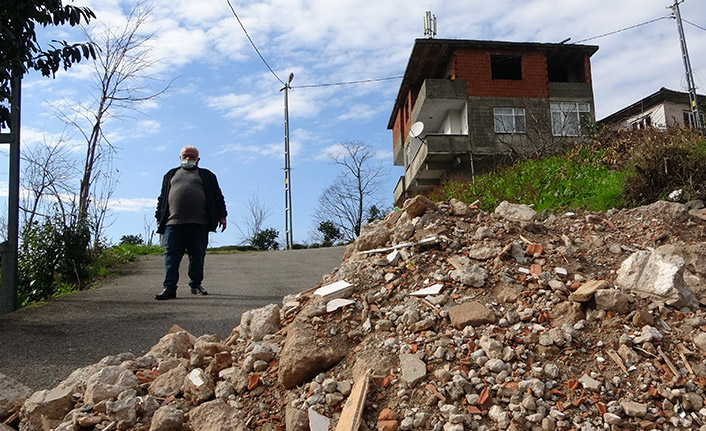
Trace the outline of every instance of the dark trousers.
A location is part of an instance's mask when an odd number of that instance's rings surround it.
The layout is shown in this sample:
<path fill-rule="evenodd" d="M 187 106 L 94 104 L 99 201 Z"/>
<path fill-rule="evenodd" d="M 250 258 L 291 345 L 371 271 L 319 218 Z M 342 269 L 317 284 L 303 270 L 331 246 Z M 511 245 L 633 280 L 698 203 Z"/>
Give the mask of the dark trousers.
<path fill-rule="evenodd" d="M 163 285 L 165 289 L 172 291 L 176 291 L 179 278 L 179 269 L 181 261 L 185 251 L 188 253 L 189 262 L 188 269 L 189 283 L 190 287 L 195 288 L 201 285 L 203 278 L 204 259 L 208 241 L 208 229 L 206 225 L 192 224 L 167 225 L 163 236 L 164 254 L 165 277 Z"/>

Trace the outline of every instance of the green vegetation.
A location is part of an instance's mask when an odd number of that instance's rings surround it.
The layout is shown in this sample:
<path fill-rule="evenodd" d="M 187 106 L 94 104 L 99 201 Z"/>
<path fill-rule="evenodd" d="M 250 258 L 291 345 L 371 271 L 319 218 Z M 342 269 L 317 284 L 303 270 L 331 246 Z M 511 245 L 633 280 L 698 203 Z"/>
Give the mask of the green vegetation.
<path fill-rule="evenodd" d="M 158 246 L 137 245 L 126 243 L 97 251 L 88 249 L 89 237 L 88 230 L 77 223 L 64 223 L 58 216 L 42 225 L 36 224 L 23 230 L 22 245 L 18 261 L 18 304 L 22 307 L 64 294 L 89 288 L 98 283 L 100 279 L 114 275 L 115 269 L 124 264 L 136 261 L 139 255 L 154 255 L 163 253 L 162 247 Z"/>
<path fill-rule="evenodd" d="M 598 133 L 590 147 L 576 148 L 561 155 L 523 161 L 476 177 L 475 186 L 469 182 L 448 182 L 429 194 L 433 200 L 448 200 L 455 198 L 467 203 L 478 201 L 481 208 L 491 211 L 504 200 L 516 203 L 533 204 L 536 211 L 562 211 L 572 209 L 583 209 L 597 211 L 647 204 L 666 197 L 675 190 L 682 190 L 680 201 L 706 198 L 706 141 L 693 129 L 675 128 L 667 131 L 641 130 L 620 133 L 605 131 Z"/>

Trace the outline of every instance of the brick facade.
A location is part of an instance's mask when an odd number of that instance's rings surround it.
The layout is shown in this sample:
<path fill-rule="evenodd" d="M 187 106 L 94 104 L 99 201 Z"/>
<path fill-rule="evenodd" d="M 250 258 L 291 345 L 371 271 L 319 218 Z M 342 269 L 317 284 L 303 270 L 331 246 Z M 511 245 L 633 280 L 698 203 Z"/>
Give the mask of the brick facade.
<path fill-rule="evenodd" d="M 489 97 L 512 97 L 545 98 L 549 96 L 547 64 L 546 54 L 539 52 L 524 52 L 508 51 L 490 52 L 482 50 L 455 50 L 447 70 L 451 79 L 465 79 L 467 84 L 467 92 L 468 96 Z M 522 80 L 492 79 L 491 70 L 491 57 L 494 54 L 521 56 Z"/>

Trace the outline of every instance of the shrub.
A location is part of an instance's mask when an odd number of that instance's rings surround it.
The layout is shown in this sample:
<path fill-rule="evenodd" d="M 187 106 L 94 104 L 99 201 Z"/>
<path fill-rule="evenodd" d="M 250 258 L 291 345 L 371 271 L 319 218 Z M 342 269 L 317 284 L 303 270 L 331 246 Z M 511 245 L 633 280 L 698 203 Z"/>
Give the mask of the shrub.
<path fill-rule="evenodd" d="M 268 229 L 262 230 L 255 234 L 251 241 L 251 245 L 258 250 L 275 250 L 279 248 L 279 244 L 276 240 L 280 233 L 275 228 L 270 228 Z"/>
<path fill-rule="evenodd" d="M 641 205 L 664 199 L 674 190 L 682 190 L 680 201 L 706 198 L 706 141 L 693 128 L 671 128 L 666 131 L 642 130 L 625 133 L 620 145 L 625 147 L 626 160 L 622 163 L 628 173 L 624 187 L 625 200 L 632 205 Z"/>
<path fill-rule="evenodd" d="M 18 261 L 18 298 L 20 305 L 47 299 L 53 296 L 58 290 L 69 291 L 71 287 L 80 289 L 84 280 L 88 275 L 87 270 L 90 256 L 88 247 L 90 239 L 90 234 L 87 225 L 74 219 L 65 220 L 58 216 L 47 218 L 43 224 L 35 224 L 25 227 L 22 233 L 22 245 L 19 250 Z"/>

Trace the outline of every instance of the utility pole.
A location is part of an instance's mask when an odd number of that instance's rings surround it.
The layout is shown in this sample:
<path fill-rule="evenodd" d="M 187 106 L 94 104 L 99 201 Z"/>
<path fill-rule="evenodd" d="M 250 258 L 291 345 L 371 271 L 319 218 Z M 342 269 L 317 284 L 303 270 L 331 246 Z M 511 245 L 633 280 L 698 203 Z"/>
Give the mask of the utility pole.
<path fill-rule="evenodd" d="M 684 0 L 674 0 L 674 4 L 666 7 L 672 9 L 675 20 L 676 18 L 680 41 L 682 56 L 686 74 L 689 96 L 691 112 L 693 117 L 693 125 L 704 134 L 704 127 L 698 105 L 696 87 L 690 62 L 679 6 Z"/>
<path fill-rule="evenodd" d="M 0 258 L 2 266 L 2 275 L 0 279 L 0 315 L 9 313 L 15 310 L 17 306 L 17 279 L 19 232 L 19 186 L 20 154 L 20 113 L 21 91 L 21 75 L 13 71 L 11 79 L 11 97 L 10 104 L 11 112 L 9 124 L 9 133 L 0 132 L 0 143 L 10 145 L 9 160 L 8 222 L 7 231 L 8 236 L 7 241 L 0 243 Z"/>
<path fill-rule="evenodd" d="M 286 249 L 290 251 L 293 247 L 292 218 L 291 178 L 289 138 L 288 98 L 288 92 L 291 88 L 290 84 L 295 74 L 290 73 L 287 84 L 279 91 L 284 91 L 284 116 L 285 120 L 284 124 L 285 128 L 284 134 L 285 146 L 285 151 L 284 155 L 285 161 L 285 166 L 284 170 L 285 174 L 285 229 Z"/>

